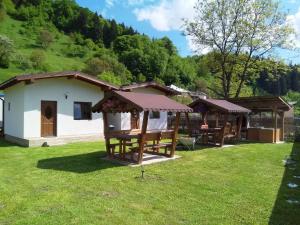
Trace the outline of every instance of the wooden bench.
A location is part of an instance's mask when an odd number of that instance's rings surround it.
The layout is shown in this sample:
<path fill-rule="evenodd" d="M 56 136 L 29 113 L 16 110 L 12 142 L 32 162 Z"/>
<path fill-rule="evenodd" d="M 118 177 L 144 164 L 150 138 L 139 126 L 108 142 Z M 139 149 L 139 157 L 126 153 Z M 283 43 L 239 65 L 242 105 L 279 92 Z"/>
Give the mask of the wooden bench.
<path fill-rule="evenodd" d="M 166 156 L 171 154 L 168 154 L 168 149 L 169 151 L 172 147 L 174 145 L 170 142 L 161 142 L 162 140 L 171 139 L 173 138 L 174 132 L 172 131 L 161 131 L 159 132 L 152 132 L 146 133 L 143 137 L 142 136 L 144 145 L 143 148 L 143 152 L 148 152 L 153 154 L 166 155 Z M 137 146 L 135 147 L 129 148 L 131 152 L 131 158 L 133 161 L 133 158 L 134 154 L 139 152 L 140 148 L 141 147 Z M 160 153 L 159 150 L 162 148 L 164 148 L 164 153 Z M 152 142 L 151 144 L 148 142 Z"/>

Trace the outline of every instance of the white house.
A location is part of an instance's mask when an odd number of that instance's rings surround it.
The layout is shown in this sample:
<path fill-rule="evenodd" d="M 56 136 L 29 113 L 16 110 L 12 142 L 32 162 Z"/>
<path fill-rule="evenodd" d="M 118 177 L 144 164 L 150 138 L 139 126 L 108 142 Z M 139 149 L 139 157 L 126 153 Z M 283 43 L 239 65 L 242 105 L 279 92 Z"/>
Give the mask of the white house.
<path fill-rule="evenodd" d="M 109 125 L 113 127 L 116 130 L 120 130 L 141 129 L 141 122 L 143 118 L 143 112 L 139 115 L 133 115 L 129 113 L 118 113 L 114 114 L 108 114 L 108 121 Z M 180 94 L 179 92 L 170 88 L 152 81 L 153 82 L 147 82 L 134 84 L 120 87 L 120 90 L 124 91 L 128 91 L 132 92 L 150 94 L 156 94 L 168 96 L 172 96 Z M 149 117 L 148 125 L 147 130 L 155 129 L 167 129 L 167 112 L 150 112 Z"/>
<path fill-rule="evenodd" d="M 5 96 L 4 113 L 4 133 L 6 139 L 24 146 L 38 146 L 43 145 L 61 144 L 74 141 L 89 140 L 98 140 L 103 137 L 103 126 L 102 113 L 91 113 L 91 107 L 105 96 L 103 92 L 118 89 L 114 86 L 82 73 L 81 72 L 70 72 L 48 73 L 42 74 L 15 76 L 0 85 L 0 89 L 4 91 Z"/>

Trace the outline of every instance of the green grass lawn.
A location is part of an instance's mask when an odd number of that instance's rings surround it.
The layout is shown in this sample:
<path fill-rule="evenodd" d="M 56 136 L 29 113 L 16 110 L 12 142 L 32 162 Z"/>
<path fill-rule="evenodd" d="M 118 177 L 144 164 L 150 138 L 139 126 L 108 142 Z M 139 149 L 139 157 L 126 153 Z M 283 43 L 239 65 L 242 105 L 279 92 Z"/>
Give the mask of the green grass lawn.
<path fill-rule="evenodd" d="M 0 153 L 0 224 L 106 224 L 246 224 L 300 224 L 300 206 L 288 204 L 285 200 L 292 196 L 300 200 L 299 189 L 292 190 L 286 186 L 289 181 L 300 183 L 293 175 L 300 175 L 299 166 L 294 170 L 283 167 L 282 161 L 287 155 L 299 153 L 300 144 L 244 144 L 228 148 L 206 148 L 193 151 L 176 151 L 182 157 L 177 160 L 145 166 L 145 179 L 140 178 L 140 167 L 132 168 L 111 163 L 100 159 L 105 155 L 104 148 L 104 143 L 82 143 L 46 148 L 22 148 L 1 142 Z M 300 160 L 299 155 L 293 155 L 295 159 Z"/>

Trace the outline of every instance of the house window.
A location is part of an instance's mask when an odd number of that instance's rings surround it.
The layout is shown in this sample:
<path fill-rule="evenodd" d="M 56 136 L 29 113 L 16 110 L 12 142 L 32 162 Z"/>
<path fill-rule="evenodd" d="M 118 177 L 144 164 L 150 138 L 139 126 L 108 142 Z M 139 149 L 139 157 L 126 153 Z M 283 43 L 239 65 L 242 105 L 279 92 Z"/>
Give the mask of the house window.
<path fill-rule="evenodd" d="M 74 102 L 74 120 L 91 120 L 92 118 L 92 113 L 91 109 L 92 107 L 92 103 L 90 102 Z"/>
<path fill-rule="evenodd" d="M 149 115 L 150 119 L 160 119 L 160 112 L 158 111 L 151 111 Z"/>

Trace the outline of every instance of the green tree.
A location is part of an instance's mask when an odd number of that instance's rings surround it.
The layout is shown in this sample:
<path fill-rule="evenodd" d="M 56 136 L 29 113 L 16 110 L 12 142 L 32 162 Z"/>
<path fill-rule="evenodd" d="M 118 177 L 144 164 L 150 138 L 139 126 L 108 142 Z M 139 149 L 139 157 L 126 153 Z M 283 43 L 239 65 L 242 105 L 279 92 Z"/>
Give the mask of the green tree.
<path fill-rule="evenodd" d="M 30 60 L 32 64 L 32 66 L 36 69 L 44 69 L 45 65 L 45 63 L 46 57 L 44 52 L 40 50 L 35 50 L 31 53 L 30 58 Z"/>
<path fill-rule="evenodd" d="M 87 74 L 95 75 L 95 76 L 100 74 L 105 71 L 109 71 L 110 70 L 110 66 L 109 63 L 104 60 L 97 58 L 92 58 L 87 61 L 86 66 L 84 70 L 84 72 L 89 73 Z"/>
<path fill-rule="evenodd" d="M 117 59 L 107 55 L 103 55 L 101 56 L 92 58 L 87 61 L 84 71 L 85 72 L 92 75 L 102 75 L 104 72 L 107 81 L 109 74 L 113 74 L 112 80 L 114 80 L 114 82 L 119 82 L 123 84 L 130 83 L 132 80 L 132 76 L 131 74 L 123 64 L 117 61 Z"/>
<path fill-rule="evenodd" d="M 42 48 L 46 49 L 50 46 L 54 39 L 52 33 L 47 30 L 41 30 L 37 38 L 37 44 L 41 46 Z"/>
<path fill-rule="evenodd" d="M 10 59 L 11 61 L 12 54 L 14 50 L 13 42 L 7 37 L 3 35 L 0 35 L 0 67 L 7 68 L 9 67 Z"/>
<path fill-rule="evenodd" d="M 105 71 L 101 73 L 98 77 L 100 79 L 115 85 L 122 85 L 122 81 L 119 76 L 115 75 L 113 72 L 109 71 Z"/>
<path fill-rule="evenodd" d="M 287 44 L 288 37 L 293 31 L 286 22 L 286 16 L 279 8 L 278 2 L 271 0 L 255 0 L 251 1 L 247 0 L 198 0 L 195 9 L 195 18 L 191 21 L 186 21 L 186 34 L 191 36 L 194 42 L 199 48 L 204 47 L 216 52 L 214 61 L 218 66 L 219 70 L 217 76 L 221 84 L 222 90 L 221 95 L 226 98 L 231 96 L 233 86 L 236 85 L 233 96 L 238 97 L 245 83 L 251 78 L 252 72 L 248 73 L 252 63 L 256 63 L 252 56 L 261 56 L 267 53 L 275 47 L 281 47 Z M 240 55 L 246 56 L 241 62 L 239 59 Z"/>

